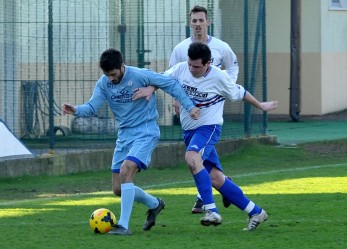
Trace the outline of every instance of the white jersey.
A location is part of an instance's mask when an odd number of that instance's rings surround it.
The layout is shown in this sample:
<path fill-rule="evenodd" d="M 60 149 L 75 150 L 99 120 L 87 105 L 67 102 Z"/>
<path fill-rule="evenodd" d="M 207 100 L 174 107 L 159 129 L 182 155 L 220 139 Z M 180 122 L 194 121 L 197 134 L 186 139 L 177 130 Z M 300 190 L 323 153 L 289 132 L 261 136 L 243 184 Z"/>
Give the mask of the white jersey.
<path fill-rule="evenodd" d="M 239 68 L 236 56 L 230 47 L 227 43 L 219 39 L 212 36 L 208 36 L 208 40 L 207 44 L 211 51 L 211 64 L 216 66 L 222 69 L 225 69 L 231 78 L 232 78 L 236 83 L 239 71 Z M 187 53 L 190 44 L 194 42 L 193 37 L 190 37 L 177 44 L 172 53 L 170 58 L 169 67 L 171 67 L 181 62 L 187 61 L 188 57 Z"/>
<path fill-rule="evenodd" d="M 186 61 L 181 63 L 177 64 L 164 73 L 167 74 L 179 81 L 185 91 L 194 102 L 196 106 L 200 108 L 200 115 L 198 120 L 192 119 L 189 114 L 184 108 L 180 107 L 180 119 L 183 130 L 192 130 L 204 125 L 212 125 L 214 124 L 223 125 L 223 111 L 226 97 L 232 101 L 240 101 L 244 98 L 246 91 L 242 86 L 237 84 L 228 74 L 214 66 L 210 66 L 204 76 L 196 78 L 190 73 L 188 64 Z"/>

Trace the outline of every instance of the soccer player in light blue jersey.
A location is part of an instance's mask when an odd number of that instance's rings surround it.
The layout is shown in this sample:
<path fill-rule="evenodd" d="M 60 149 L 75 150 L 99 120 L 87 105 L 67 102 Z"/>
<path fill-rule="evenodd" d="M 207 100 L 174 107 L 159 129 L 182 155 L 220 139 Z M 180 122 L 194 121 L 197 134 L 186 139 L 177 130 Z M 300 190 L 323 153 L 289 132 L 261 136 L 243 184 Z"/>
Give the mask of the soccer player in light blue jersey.
<path fill-rule="evenodd" d="M 143 69 L 124 65 L 122 53 L 114 49 L 108 49 L 101 54 L 100 61 L 100 66 L 104 73 L 96 83 L 93 93 L 89 101 L 81 105 L 63 104 L 62 108 L 63 114 L 72 114 L 78 116 L 91 116 L 95 115 L 99 107 L 107 101 L 118 124 L 118 136 L 111 165 L 112 175 L 112 186 L 114 194 L 121 197 L 121 210 L 120 217 L 115 228 L 108 233 L 112 235 L 131 235 L 129 223 L 134 201 L 144 204 L 149 208 L 147 218 L 143 228 L 145 230 L 150 230 L 155 225 L 156 217 L 165 205 L 164 201 L 147 193 L 139 187 L 134 185 L 134 177 L 137 172 L 148 169 L 151 159 L 151 155 L 158 143 L 160 135 L 159 127 L 157 123 L 158 115 L 155 98 L 153 95 L 149 100 L 143 99 L 133 101 L 133 96 L 140 87 L 154 86 L 161 89 L 178 100 L 185 109 L 189 112 L 192 119 L 198 119 L 200 110 L 201 109 L 197 108 L 178 82 L 174 78 L 145 69 Z"/>
<path fill-rule="evenodd" d="M 232 101 L 244 101 L 263 111 L 269 111 L 277 108 L 277 101 L 260 102 L 240 85 L 239 85 L 226 73 L 211 64 L 211 51 L 206 44 L 199 42 L 194 42 L 189 46 L 188 53 L 188 61 L 179 63 L 168 70 L 165 73 L 178 80 L 187 93 L 195 101 L 196 106 L 200 108 L 200 115 L 198 120 L 192 119 L 189 114 L 182 105 L 177 106 L 183 131 L 186 148 L 185 160 L 193 176 L 195 183 L 204 205 L 207 210 L 205 216 L 200 219 L 201 224 L 207 226 L 221 224 L 222 218 L 217 209 L 212 193 L 212 186 L 218 191 L 231 203 L 241 210 L 247 213 L 249 218 L 248 225 L 244 230 L 251 231 L 255 230 L 259 225 L 267 219 L 267 214 L 265 210 L 250 200 L 236 184 L 225 176 L 216 151 L 215 146 L 219 140 L 223 123 L 223 110 L 226 97 Z M 149 96 L 156 89 L 153 87 L 142 88 L 138 91 L 139 97 Z"/>

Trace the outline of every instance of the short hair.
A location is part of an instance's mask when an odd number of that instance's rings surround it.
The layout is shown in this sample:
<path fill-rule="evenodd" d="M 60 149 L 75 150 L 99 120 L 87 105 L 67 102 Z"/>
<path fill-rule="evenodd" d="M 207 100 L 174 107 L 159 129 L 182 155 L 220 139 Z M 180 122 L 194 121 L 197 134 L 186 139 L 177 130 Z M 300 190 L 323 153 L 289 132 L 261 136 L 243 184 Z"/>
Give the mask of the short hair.
<path fill-rule="evenodd" d="M 107 72 L 116 69 L 120 69 L 122 64 L 123 64 L 123 56 L 121 52 L 115 49 L 111 48 L 110 48 L 106 50 L 101 54 L 99 64 L 100 68 L 105 72 Z"/>
<path fill-rule="evenodd" d="M 202 59 L 202 64 L 204 65 L 210 61 L 211 61 L 211 51 L 209 47 L 205 44 L 201 42 L 194 42 L 190 44 L 188 51 L 188 57 L 192 60 Z"/>
<path fill-rule="evenodd" d="M 197 5 L 193 7 L 190 12 L 189 16 L 190 16 L 194 13 L 200 12 L 204 12 L 207 20 L 208 18 L 208 12 L 206 8 L 198 5 Z"/>

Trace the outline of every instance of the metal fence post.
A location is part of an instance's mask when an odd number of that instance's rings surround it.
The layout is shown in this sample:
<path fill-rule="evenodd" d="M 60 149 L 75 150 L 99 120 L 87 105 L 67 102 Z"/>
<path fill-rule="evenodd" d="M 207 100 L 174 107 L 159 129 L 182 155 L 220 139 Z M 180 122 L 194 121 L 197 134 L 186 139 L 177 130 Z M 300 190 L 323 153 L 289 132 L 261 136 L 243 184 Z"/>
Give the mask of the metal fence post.
<path fill-rule="evenodd" d="M 49 144 L 50 152 L 53 153 L 54 145 L 55 141 L 54 126 L 54 71 L 53 50 L 53 5 L 52 0 L 49 0 L 49 4 L 48 6 L 49 10 L 48 21 L 48 63 L 49 85 Z"/>

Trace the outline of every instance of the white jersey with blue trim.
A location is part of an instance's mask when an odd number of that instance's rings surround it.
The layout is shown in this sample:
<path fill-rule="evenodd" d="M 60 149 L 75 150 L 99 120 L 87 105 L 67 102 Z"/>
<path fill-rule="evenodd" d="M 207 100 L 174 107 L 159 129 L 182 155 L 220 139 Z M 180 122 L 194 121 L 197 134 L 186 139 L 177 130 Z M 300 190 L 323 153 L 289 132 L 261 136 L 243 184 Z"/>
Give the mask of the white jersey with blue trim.
<path fill-rule="evenodd" d="M 182 62 L 165 71 L 165 73 L 178 80 L 186 92 L 195 103 L 196 106 L 200 108 L 200 115 L 198 120 L 193 120 L 187 111 L 180 107 L 180 119 L 183 130 L 192 130 L 204 125 L 223 125 L 223 111 L 226 97 L 232 101 L 240 101 L 244 98 L 246 91 L 242 86 L 237 84 L 227 73 L 214 66 L 210 66 L 204 76 L 196 78 L 190 73 L 188 63 L 186 62 Z"/>
<path fill-rule="evenodd" d="M 89 101 L 81 105 L 76 106 L 77 109 L 75 115 L 78 116 L 94 116 L 100 106 L 107 101 L 118 123 L 118 128 L 131 127 L 135 127 L 143 123 L 151 121 L 156 121 L 158 118 L 158 113 L 156 105 L 156 100 L 154 92 L 149 101 L 143 98 L 133 101 L 132 98 L 135 89 L 150 86 L 148 85 L 156 86 L 177 99 L 184 107 L 189 112 L 194 106 L 194 104 L 176 80 L 163 74 L 157 73 L 147 69 L 142 69 L 125 65 L 125 73 L 123 78 L 117 85 L 111 82 L 106 75 L 102 75 L 96 83 L 93 93 Z"/>
<path fill-rule="evenodd" d="M 237 58 L 235 54 L 227 43 L 219 39 L 212 36 L 208 36 L 208 40 L 207 44 L 211 51 L 211 64 L 225 70 L 236 83 L 238 77 L 239 69 Z M 193 37 L 189 37 L 176 45 L 172 53 L 170 58 L 169 67 L 171 67 L 181 62 L 187 61 L 188 57 L 187 53 L 190 44 L 194 42 Z"/>

